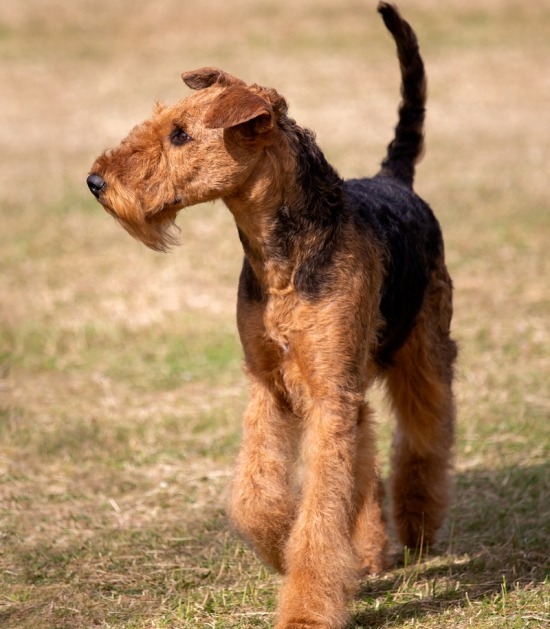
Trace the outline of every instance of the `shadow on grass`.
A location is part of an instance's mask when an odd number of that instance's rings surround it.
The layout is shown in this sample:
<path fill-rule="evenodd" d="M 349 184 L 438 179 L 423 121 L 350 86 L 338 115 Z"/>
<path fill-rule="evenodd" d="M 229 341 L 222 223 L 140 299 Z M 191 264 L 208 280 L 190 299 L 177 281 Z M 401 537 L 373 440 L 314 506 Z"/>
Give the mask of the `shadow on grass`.
<path fill-rule="evenodd" d="M 357 597 L 359 601 L 365 601 L 368 606 L 354 617 L 354 628 L 378 628 L 413 619 L 418 620 L 443 613 L 447 610 L 468 607 L 477 602 L 490 602 L 514 589 L 521 589 L 544 581 L 549 575 L 548 553 L 550 538 L 550 464 L 535 466 L 497 470 L 477 469 L 456 475 L 455 501 L 451 517 L 451 535 L 447 548 L 438 556 L 431 555 L 415 564 L 395 571 L 394 578 L 374 579 L 364 584 Z"/>

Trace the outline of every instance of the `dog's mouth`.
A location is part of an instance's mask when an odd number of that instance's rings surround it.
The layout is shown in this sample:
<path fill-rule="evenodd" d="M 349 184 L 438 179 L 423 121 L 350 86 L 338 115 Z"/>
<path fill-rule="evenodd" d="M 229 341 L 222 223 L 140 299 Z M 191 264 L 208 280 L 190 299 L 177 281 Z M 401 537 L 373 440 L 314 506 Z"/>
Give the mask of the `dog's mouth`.
<path fill-rule="evenodd" d="M 165 215 L 173 215 L 185 207 L 185 201 L 181 198 L 177 198 L 151 211 L 144 211 L 143 218 L 145 223 L 158 221 L 159 217 Z M 121 220 L 128 219 L 124 217 L 111 206 L 104 197 L 104 195 L 98 195 L 97 200 L 107 213 L 114 218 Z"/>
<path fill-rule="evenodd" d="M 172 246 L 179 244 L 175 222 L 178 211 L 186 206 L 185 200 L 179 196 L 175 197 L 166 203 L 147 208 L 143 206 L 143 202 L 131 192 L 120 186 L 110 187 L 102 176 L 96 173 L 92 173 L 87 180 L 88 187 L 96 199 L 107 213 L 112 217 L 132 236 L 154 250 L 159 251 L 166 251 Z"/>
<path fill-rule="evenodd" d="M 129 216 L 125 216 L 118 212 L 100 197 L 98 201 L 106 212 L 113 218 L 126 225 L 138 224 L 145 225 L 153 225 L 163 221 L 170 221 L 174 220 L 176 215 L 185 205 L 182 199 L 176 199 L 152 211 L 144 213 L 141 220 L 132 220 Z"/>
<path fill-rule="evenodd" d="M 165 204 L 160 208 L 159 213 L 166 212 L 176 212 L 182 209 L 185 205 L 184 200 L 180 197 L 178 197 L 173 200 Z"/>

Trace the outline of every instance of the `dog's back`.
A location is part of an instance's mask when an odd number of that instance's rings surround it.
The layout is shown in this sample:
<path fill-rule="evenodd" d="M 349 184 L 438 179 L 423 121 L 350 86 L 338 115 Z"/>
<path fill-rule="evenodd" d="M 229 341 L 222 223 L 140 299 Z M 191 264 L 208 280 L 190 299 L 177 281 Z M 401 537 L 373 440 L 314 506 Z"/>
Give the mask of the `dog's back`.
<path fill-rule="evenodd" d="M 380 330 L 376 359 L 382 367 L 390 365 L 394 354 L 404 343 L 413 327 L 422 305 L 432 270 L 443 261 L 443 240 L 438 222 L 429 206 L 413 192 L 415 167 L 424 150 L 424 129 L 427 80 L 415 33 L 407 22 L 402 19 L 393 6 L 382 2 L 378 8 L 386 26 L 395 40 L 401 72 L 401 87 L 402 101 L 399 107 L 399 117 L 394 137 L 389 145 L 379 173 L 373 178 L 353 179 L 345 182 L 345 202 L 351 212 L 356 228 L 363 233 L 364 239 L 378 241 L 384 254 L 384 277 L 381 289 L 380 308 L 384 323 Z"/>
<path fill-rule="evenodd" d="M 380 177 L 349 180 L 345 182 L 346 201 L 355 226 L 365 243 L 378 242 L 383 253 L 383 282 L 381 287 L 380 308 L 383 324 L 378 333 L 379 341 L 375 358 L 381 367 L 389 367 L 395 353 L 406 340 L 414 325 L 421 308 L 433 269 L 443 261 L 443 241 L 439 223 L 428 205 L 400 180 L 388 176 Z"/>

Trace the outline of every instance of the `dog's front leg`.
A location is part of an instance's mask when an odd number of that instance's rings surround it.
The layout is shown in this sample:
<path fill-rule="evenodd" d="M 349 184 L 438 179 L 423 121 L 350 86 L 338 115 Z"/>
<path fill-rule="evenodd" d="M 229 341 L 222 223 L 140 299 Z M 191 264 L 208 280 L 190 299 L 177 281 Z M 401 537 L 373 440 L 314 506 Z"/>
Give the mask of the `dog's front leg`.
<path fill-rule="evenodd" d="M 357 448 L 357 429 L 359 408 L 353 404 L 327 399 L 314 401 L 304 420 L 304 453 L 305 473 L 302 498 L 285 552 L 287 574 L 280 596 L 276 629 L 342 629 L 348 619 L 347 602 L 356 582 L 357 569 L 352 540 L 352 531 L 355 515 L 354 497 L 355 489 L 354 473 Z"/>
<path fill-rule="evenodd" d="M 284 572 L 283 549 L 289 534 L 296 506 L 296 498 L 291 486 L 291 475 L 296 449 L 296 419 L 278 396 L 260 381 L 252 377 L 249 403 L 244 419 L 242 446 L 238 458 L 232 486 L 229 507 L 229 515 L 235 527 L 252 545 L 262 560 L 280 572 Z"/>

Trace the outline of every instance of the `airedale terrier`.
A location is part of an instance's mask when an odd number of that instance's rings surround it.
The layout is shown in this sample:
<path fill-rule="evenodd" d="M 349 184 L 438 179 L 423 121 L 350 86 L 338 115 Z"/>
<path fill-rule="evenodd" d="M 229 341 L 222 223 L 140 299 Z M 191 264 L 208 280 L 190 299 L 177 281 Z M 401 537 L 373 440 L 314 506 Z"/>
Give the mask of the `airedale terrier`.
<path fill-rule="evenodd" d="M 184 73 L 181 78 L 196 92 L 171 107 L 158 105 L 153 118 L 136 127 L 120 145 L 96 159 L 87 180 L 90 190 L 130 234 L 155 250 L 164 250 L 177 242 L 173 223 L 180 208 L 221 198 L 234 216 L 245 255 L 238 290 L 237 320 L 250 384 L 250 399 L 244 420 L 243 441 L 232 486 L 229 514 L 234 525 L 265 562 L 285 575 L 278 603 L 276 628 L 343 628 L 348 618 L 347 603 L 361 572 L 375 573 L 384 568 L 387 542 L 382 504 L 384 494 L 376 460 L 373 421 L 364 392 L 375 379 L 383 378 L 397 418 L 391 482 L 392 513 L 399 539 L 410 548 L 433 543 L 448 506 L 454 423 L 452 380 L 456 348 L 450 337 L 452 286 L 445 264 L 441 230 L 429 206 L 412 191 L 415 166 L 422 152 L 426 93 L 425 72 L 414 31 L 393 6 L 382 1 L 378 8 L 397 45 L 402 81 L 398 123 L 380 170 L 374 177 L 344 181 L 327 161 L 309 130 L 300 127 L 287 114 L 287 101 L 274 90 L 249 84 L 223 71 L 210 67 Z"/>

